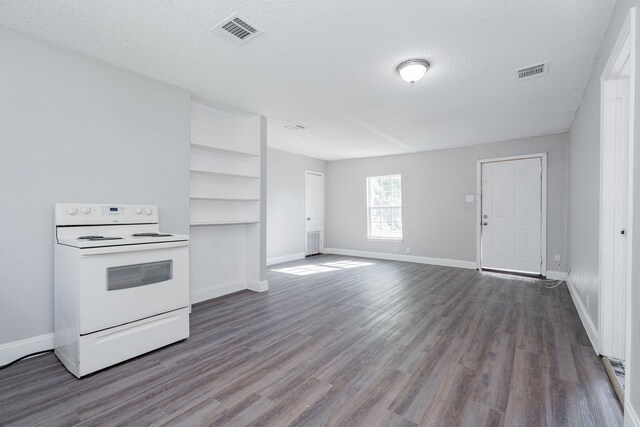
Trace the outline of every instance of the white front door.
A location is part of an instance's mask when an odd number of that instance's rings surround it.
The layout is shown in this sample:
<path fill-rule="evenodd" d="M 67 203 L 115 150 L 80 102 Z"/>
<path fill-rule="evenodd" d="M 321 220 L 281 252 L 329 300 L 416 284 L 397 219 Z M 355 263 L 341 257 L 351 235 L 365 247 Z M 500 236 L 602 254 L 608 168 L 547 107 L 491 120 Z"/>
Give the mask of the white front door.
<path fill-rule="evenodd" d="M 542 158 L 529 158 L 481 163 L 481 268 L 536 274 L 543 274 L 542 267 Z"/>
<path fill-rule="evenodd" d="M 306 171 L 305 178 L 305 255 L 311 255 L 316 254 L 321 252 L 323 248 L 324 201 L 324 176 L 321 172 Z"/>

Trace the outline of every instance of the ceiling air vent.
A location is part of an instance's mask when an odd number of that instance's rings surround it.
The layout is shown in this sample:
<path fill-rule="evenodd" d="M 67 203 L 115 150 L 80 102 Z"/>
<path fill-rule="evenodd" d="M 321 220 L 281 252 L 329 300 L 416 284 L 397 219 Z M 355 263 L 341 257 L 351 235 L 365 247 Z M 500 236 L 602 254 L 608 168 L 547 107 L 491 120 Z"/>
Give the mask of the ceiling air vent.
<path fill-rule="evenodd" d="M 518 80 L 528 79 L 543 76 L 547 74 L 548 64 L 547 62 L 527 67 L 517 70 Z"/>
<path fill-rule="evenodd" d="M 290 130 L 306 130 L 306 127 L 298 124 L 294 124 L 296 125 L 288 125 L 284 126 L 285 129 Z"/>
<path fill-rule="evenodd" d="M 225 38 L 235 44 L 240 45 L 249 41 L 261 34 L 262 32 L 259 28 L 252 24 L 249 24 L 246 19 L 238 17 L 238 14 L 234 14 L 221 22 L 212 29 L 213 32 Z"/>

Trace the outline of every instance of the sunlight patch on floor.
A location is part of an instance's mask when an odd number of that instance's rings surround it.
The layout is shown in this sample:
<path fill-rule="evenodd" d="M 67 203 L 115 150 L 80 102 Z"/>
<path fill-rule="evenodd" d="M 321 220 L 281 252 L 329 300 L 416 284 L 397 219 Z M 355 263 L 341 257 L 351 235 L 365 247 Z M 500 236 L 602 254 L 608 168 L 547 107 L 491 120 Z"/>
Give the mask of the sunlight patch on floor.
<path fill-rule="evenodd" d="M 373 265 L 373 263 L 367 262 L 348 261 L 344 260 L 346 261 L 339 261 L 322 264 L 322 265 L 327 266 L 346 269 L 361 267 L 366 266 Z"/>
<path fill-rule="evenodd" d="M 337 268 L 333 268 L 319 265 L 306 265 L 302 266 L 289 267 L 280 269 L 272 269 L 272 271 L 277 272 L 303 276 L 325 272 L 338 270 Z"/>
<path fill-rule="evenodd" d="M 343 261 L 339 261 L 331 262 L 319 265 L 311 264 L 277 269 L 273 269 L 270 271 L 295 275 L 300 276 L 304 276 L 314 274 L 321 273 L 343 269 L 349 269 L 373 265 L 375 263 L 352 261 L 345 260 Z"/>

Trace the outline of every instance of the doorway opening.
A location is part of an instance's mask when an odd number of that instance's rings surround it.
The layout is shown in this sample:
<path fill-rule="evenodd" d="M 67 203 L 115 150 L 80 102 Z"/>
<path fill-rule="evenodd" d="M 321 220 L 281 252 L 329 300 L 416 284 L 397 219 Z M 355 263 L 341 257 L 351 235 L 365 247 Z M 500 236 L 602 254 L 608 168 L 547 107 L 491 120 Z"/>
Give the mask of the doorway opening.
<path fill-rule="evenodd" d="M 629 299 L 632 269 L 631 257 L 632 253 L 632 197 L 633 146 L 635 75 L 635 7 L 629 14 L 601 76 L 601 160 L 600 175 L 601 195 L 600 218 L 600 270 L 601 274 L 599 314 L 600 354 L 623 361 L 626 357 L 629 328 L 628 327 Z"/>
<path fill-rule="evenodd" d="M 305 171 L 305 256 L 310 256 L 322 253 L 324 242 L 324 173 L 313 171 Z"/>
<path fill-rule="evenodd" d="M 478 176 L 477 233 L 477 269 L 546 277 L 546 199 L 547 181 L 546 168 L 547 157 L 545 153 L 479 160 L 477 171 Z"/>

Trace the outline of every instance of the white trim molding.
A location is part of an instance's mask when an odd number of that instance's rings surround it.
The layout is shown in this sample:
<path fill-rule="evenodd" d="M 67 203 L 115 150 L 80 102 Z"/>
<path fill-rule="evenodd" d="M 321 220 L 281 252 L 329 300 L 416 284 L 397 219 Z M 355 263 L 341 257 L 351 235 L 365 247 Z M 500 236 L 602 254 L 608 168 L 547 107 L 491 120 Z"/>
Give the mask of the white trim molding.
<path fill-rule="evenodd" d="M 567 278 L 567 285 L 574 304 L 584 327 L 590 340 L 594 350 L 598 354 L 600 354 L 599 345 L 600 345 L 598 332 L 592 319 L 582 301 L 571 278 Z"/>
<path fill-rule="evenodd" d="M 548 270 L 546 276 L 547 279 L 552 280 L 563 280 L 567 278 L 567 272 L 559 271 L 554 271 Z"/>
<path fill-rule="evenodd" d="M 247 281 L 243 280 L 238 281 L 215 285 L 202 289 L 191 292 L 191 304 L 194 304 L 240 291 L 247 289 Z"/>
<path fill-rule="evenodd" d="M 476 263 L 472 261 L 438 258 L 427 257 L 394 253 L 373 252 L 357 250 L 334 248 L 325 248 L 324 253 L 349 256 L 399 261 L 452 267 L 470 269 L 476 269 Z"/>
<path fill-rule="evenodd" d="M 305 253 L 303 252 L 299 252 L 301 253 L 297 253 L 279 256 L 275 257 L 267 258 L 266 261 L 266 265 L 269 265 L 267 266 L 283 263 L 297 260 L 306 258 L 305 257 Z"/>
<path fill-rule="evenodd" d="M 52 350 L 54 347 L 54 333 L 51 333 L 41 335 L 24 339 L 3 344 L 0 344 L 0 366 L 10 363 L 29 354 L 41 351 Z"/>
<path fill-rule="evenodd" d="M 244 290 L 248 290 L 256 292 L 261 292 L 268 291 L 268 281 L 266 280 L 261 281 L 243 280 L 225 283 L 224 284 L 214 285 L 206 288 L 191 292 L 191 305 Z"/>
<path fill-rule="evenodd" d="M 248 280 L 246 289 L 256 292 L 263 292 L 268 291 L 268 282 L 267 280 L 263 280 L 261 281 L 249 281 Z"/>
<path fill-rule="evenodd" d="M 631 404 L 630 399 L 625 399 L 626 403 L 624 408 L 625 418 L 624 423 L 625 427 L 640 427 L 640 418 L 636 410 Z"/>
<path fill-rule="evenodd" d="M 598 308 L 599 312 L 599 326 L 602 354 L 628 360 L 631 336 L 630 328 L 632 270 L 633 260 L 632 254 L 633 218 L 633 170 L 638 166 L 634 164 L 635 119 L 636 103 L 635 99 L 636 85 L 636 7 L 631 7 L 626 17 L 600 77 L 600 160 L 599 253 L 600 283 Z M 616 190 L 621 186 L 616 172 L 620 170 L 616 158 L 619 148 L 616 142 L 619 125 L 615 111 L 620 95 L 616 81 L 626 63 L 629 67 L 629 87 L 623 91 L 628 93 L 628 104 L 629 114 L 628 121 L 625 125 L 628 129 L 627 178 L 627 227 L 621 226 L 617 223 L 618 212 L 624 209 L 617 201 Z M 626 229 L 626 247 L 622 249 L 614 243 L 621 228 Z M 626 258 L 626 266 L 621 266 L 613 261 Z M 619 314 L 623 307 L 627 312 L 623 315 Z M 624 293 L 620 287 L 620 283 L 624 283 Z M 626 277 L 624 281 L 620 277 Z"/>

